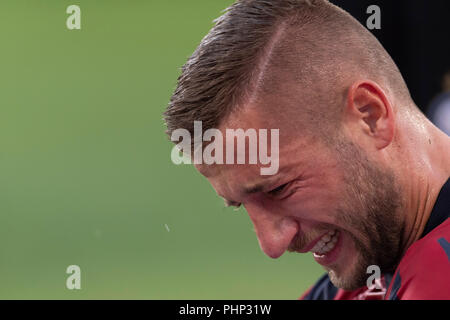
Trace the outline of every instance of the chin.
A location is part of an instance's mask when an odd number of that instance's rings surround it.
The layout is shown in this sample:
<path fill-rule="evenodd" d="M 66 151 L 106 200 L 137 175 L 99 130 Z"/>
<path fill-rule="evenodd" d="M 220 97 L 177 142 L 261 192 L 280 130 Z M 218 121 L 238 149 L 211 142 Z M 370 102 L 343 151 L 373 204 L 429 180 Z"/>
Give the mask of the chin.
<path fill-rule="evenodd" d="M 363 278 L 347 276 L 340 276 L 336 274 L 332 269 L 329 273 L 328 272 L 331 281 L 335 287 L 342 289 L 346 291 L 352 291 L 362 287 L 367 284 L 366 283 L 364 278 Z"/>
<path fill-rule="evenodd" d="M 329 277 L 334 286 L 347 291 L 351 291 L 362 287 L 366 285 L 368 275 L 367 275 L 365 266 L 366 264 L 362 263 L 360 255 L 359 254 L 354 256 L 351 262 L 345 261 L 342 263 L 326 268 L 328 272 Z"/>

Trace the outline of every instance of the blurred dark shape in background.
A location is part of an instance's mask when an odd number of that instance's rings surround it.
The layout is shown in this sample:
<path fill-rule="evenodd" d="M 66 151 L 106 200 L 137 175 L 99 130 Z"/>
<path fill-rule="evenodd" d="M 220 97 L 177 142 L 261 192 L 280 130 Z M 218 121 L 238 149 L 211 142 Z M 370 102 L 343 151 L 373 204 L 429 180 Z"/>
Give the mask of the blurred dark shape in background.
<path fill-rule="evenodd" d="M 432 100 L 427 110 L 427 115 L 430 120 L 438 127 L 448 135 L 450 136 L 450 70 L 444 76 L 442 80 L 442 93 Z"/>
<path fill-rule="evenodd" d="M 439 126 L 441 122 L 445 122 L 446 128 L 450 127 L 450 120 L 448 116 L 444 119 L 443 111 L 439 111 L 436 115 L 436 110 L 440 110 L 435 104 L 444 100 L 450 105 L 450 100 L 446 99 L 450 94 L 441 92 L 448 90 L 450 79 L 445 75 L 450 69 L 450 0 L 330 0 L 333 3 L 347 11 L 366 26 L 367 19 L 372 15 L 366 11 L 370 5 L 378 5 L 381 10 L 381 29 L 370 30 L 379 40 L 390 54 L 398 66 L 410 90 L 412 97 L 420 109 L 430 117 Z M 447 108 L 446 114 L 450 113 Z M 443 90 L 444 85 L 447 89 Z"/>

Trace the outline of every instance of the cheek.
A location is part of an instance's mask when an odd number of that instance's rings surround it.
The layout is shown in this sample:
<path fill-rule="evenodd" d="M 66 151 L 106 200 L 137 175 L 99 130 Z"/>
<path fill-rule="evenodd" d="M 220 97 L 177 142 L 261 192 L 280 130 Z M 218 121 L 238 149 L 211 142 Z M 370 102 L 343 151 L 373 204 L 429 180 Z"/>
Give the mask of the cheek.
<path fill-rule="evenodd" d="M 339 209 L 344 206 L 344 193 L 339 193 L 329 188 L 325 185 L 301 188 L 300 188 L 290 197 L 283 204 L 284 207 L 292 213 L 292 215 L 297 216 L 304 219 L 330 223 L 339 223 Z"/>
<path fill-rule="evenodd" d="M 330 228 L 336 228 L 344 232 L 346 240 L 346 243 L 349 247 L 349 252 L 357 253 L 361 244 L 367 245 L 367 237 L 361 229 L 364 223 L 364 218 L 360 209 L 350 206 L 355 200 L 350 197 L 344 192 L 345 188 L 339 194 L 328 189 L 317 189 L 309 188 L 293 194 L 286 202 L 284 212 L 290 212 L 291 217 L 296 217 L 302 226 L 313 229 Z M 359 246 L 355 246 L 356 241 L 360 243 Z"/>

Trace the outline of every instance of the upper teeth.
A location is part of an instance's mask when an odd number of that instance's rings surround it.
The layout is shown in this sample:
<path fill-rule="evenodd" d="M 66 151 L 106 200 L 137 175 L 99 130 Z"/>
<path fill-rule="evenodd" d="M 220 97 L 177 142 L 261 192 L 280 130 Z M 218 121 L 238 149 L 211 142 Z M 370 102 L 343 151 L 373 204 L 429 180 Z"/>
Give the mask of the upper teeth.
<path fill-rule="evenodd" d="M 339 231 L 335 230 L 331 230 L 333 231 L 330 231 L 321 238 L 314 246 L 310 251 L 317 255 L 322 255 L 332 250 L 334 247 L 338 239 L 339 235 Z"/>

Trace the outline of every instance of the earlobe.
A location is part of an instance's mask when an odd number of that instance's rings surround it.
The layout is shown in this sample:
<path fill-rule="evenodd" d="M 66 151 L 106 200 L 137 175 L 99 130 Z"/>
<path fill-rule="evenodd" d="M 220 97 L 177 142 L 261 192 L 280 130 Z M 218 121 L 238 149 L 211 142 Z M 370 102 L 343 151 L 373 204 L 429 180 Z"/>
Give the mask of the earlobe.
<path fill-rule="evenodd" d="M 349 89 L 347 100 L 347 108 L 346 113 L 356 124 L 355 130 L 359 130 L 371 139 L 377 149 L 382 149 L 388 146 L 392 141 L 394 137 L 395 121 L 391 103 L 382 88 L 372 81 L 365 80 L 356 82 Z"/>

